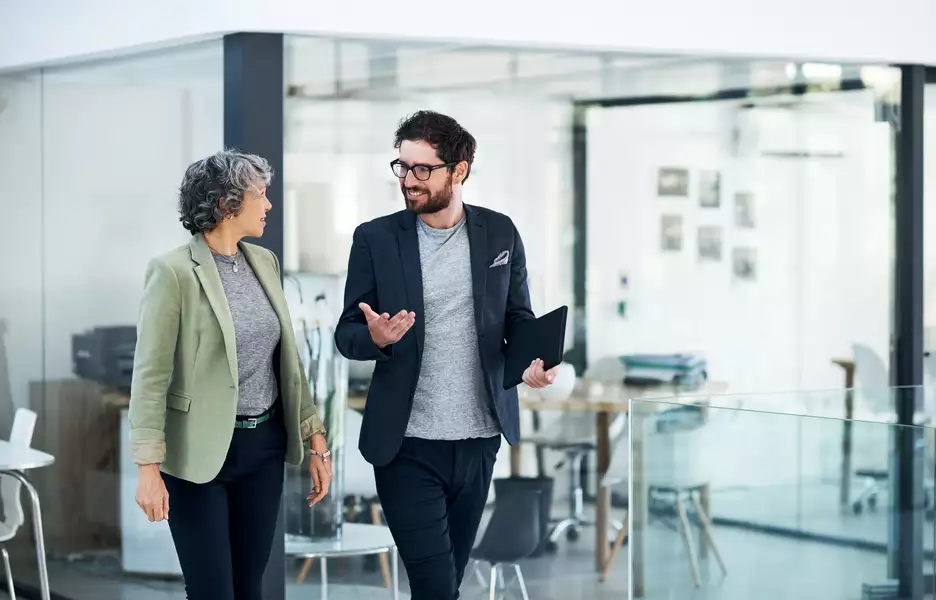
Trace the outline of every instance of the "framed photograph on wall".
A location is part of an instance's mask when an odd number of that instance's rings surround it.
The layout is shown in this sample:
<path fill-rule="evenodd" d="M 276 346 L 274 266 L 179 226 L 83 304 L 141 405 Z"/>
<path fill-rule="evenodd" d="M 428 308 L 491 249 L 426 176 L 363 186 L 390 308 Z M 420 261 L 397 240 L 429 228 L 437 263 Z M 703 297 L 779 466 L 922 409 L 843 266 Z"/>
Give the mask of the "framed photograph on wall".
<path fill-rule="evenodd" d="M 757 268 L 756 257 L 756 249 L 747 247 L 739 247 L 733 249 L 733 271 L 735 278 L 741 280 L 752 281 L 756 279 Z"/>
<path fill-rule="evenodd" d="M 720 172 L 716 171 L 708 170 L 701 172 L 699 186 L 699 206 L 705 208 L 720 208 Z"/>
<path fill-rule="evenodd" d="M 661 216 L 661 250 L 664 252 L 677 252 L 682 250 L 683 242 L 683 217 L 679 215 L 666 214 Z"/>
<path fill-rule="evenodd" d="M 661 167 L 658 172 L 657 184 L 658 196 L 663 197 L 687 197 L 689 185 L 689 170 L 684 168 L 665 167 Z"/>
<path fill-rule="evenodd" d="M 719 262 L 722 260 L 723 248 L 723 228 L 720 226 L 699 226 L 697 236 L 698 240 L 698 252 L 700 262 Z"/>
<path fill-rule="evenodd" d="M 743 229 L 753 229 L 755 226 L 755 216 L 754 197 L 752 193 L 748 192 L 737 192 L 734 197 L 735 204 L 734 209 L 736 227 Z"/>

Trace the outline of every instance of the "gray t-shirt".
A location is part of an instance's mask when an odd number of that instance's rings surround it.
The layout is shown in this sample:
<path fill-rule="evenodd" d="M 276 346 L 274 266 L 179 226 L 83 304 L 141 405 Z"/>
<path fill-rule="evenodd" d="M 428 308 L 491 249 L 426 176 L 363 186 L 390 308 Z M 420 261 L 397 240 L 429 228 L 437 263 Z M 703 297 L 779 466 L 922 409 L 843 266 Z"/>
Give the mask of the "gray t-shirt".
<path fill-rule="evenodd" d="M 423 439 L 454 440 L 495 436 L 500 434 L 500 428 L 491 408 L 489 397 L 484 387 L 475 320 L 469 242 L 465 218 L 451 229 L 433 229 L 417 218 L 417 229 L 423 285 L 425 332 L 422 361 L 406 435 Z"/>
<path fill-rule="evenodd" d="M 277 382 L 273 368 L 273 355 L 281 336 L 281 327 L 277 316 L 262 286 L 242 253 L 238 252 L 233 258 L 213 253 L 234 323 L 238 369 L 239 388 L 237 414 L 244 416 L 254 416 L 264 413 L 275 402 L 278 392 Z"/>

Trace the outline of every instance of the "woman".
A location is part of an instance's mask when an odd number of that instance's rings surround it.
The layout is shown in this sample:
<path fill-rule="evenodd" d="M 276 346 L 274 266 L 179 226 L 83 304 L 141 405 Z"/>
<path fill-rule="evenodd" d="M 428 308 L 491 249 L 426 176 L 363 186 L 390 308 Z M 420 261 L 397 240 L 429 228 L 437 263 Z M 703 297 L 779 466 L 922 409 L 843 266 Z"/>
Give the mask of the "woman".
<path fill-rule="evenodd" d="M 189 166 L 180 188 L 180 221 L 192 235 L 191 242 L 149 262 L 140 314 L 129 411 L 133 460 L 140 466 L 136 500 L 151 522 L 167 519 L 181 564 L 188 600 L 261 600 L 261 579 L 270 554 L 284 483 L 284 461 L 297 465 L 304 459 L 303 442 L 308 443 L 315 491 L 307 497 L 310 506 L 326 496 L 332 473 L 322 422 L 318 419 L 298 353 L 282 286 L 279 262 L 272 252 L 240 240 L 263 235 L 266 214 L 272 207 L 265 194 L 273 173 L 262 157 L 224 150 Z"/>

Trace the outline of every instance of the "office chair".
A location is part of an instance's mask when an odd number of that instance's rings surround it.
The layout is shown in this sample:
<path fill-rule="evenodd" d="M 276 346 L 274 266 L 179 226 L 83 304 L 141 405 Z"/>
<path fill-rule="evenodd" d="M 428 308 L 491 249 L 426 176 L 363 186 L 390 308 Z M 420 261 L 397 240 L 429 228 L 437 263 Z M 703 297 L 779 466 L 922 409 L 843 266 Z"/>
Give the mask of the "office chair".
<path fill-rule="evenodd" d="M 522 442 L 535 444 L 538 449 L 547 449 L 563 453 L 564 457 L 553 467 L 557 471 L 565 467 L 568 471 L 569 512 L 567 516 L 556 522 L 550 534 L 546 547 L 548 551 L 555 551 L 558 540 L 564 534 L 567 540 L 573 542 L 579 539 L 581 528 L 594 525 L 594 521 L 587 518 L 584 513 L 584 497 L 582 465 L 586 457 L 596 450 L 597 440 L 594 415 L 589 412 L 564 412 L 548 426 L 534 435 L 523 438 Z M 617 356 L 609 356 L 595 361 L 588 369 L 583 377 L 583 382 L 622 385 L 625 372 L 623 364 Z M 616 532 L 624 526 L 619 522 L 613 522 Z"/>
<path fill-rule="evenodd" d="M 3 519 L 0 523 L 0 544 L 4 544 L 14 538 L 20 526 L 24 525 L 25 519 L 20 494 L 22 483 L 13 477 L 1 477 L 0 482 L 0 496 L 3 508 Z M 34 432 L 37 416 L 35 412 L 24 408 L 18 408 L 15 413 L 9 441 L 11 445 L 23 447 L 30 447 Z M 6 580 L 9 595 L 12 600 L 16 599 L 8 551 L 4 546 L 0 546 L 0 554 L 3 560 Z"/>
<path fill-rule="evenodd" d="M 518 562 L 531 556 L 540 543 L 541 527 L 541 494 L 540 490 L 518 489 L 511 493 L 496 498 L 493 513 L 480 543 L 472 552 L 473 568 L 481 585 L 488 588 L 490 600 L 495 600 L 499 588 L 506 592 L 509 582 L 504 581 L 503 566 L 512 566 L 524 600 L 529 599 L 522 573 Z M 491 564 L 489 580 L 485 579 L 479 568 L 479 561 Z"/>

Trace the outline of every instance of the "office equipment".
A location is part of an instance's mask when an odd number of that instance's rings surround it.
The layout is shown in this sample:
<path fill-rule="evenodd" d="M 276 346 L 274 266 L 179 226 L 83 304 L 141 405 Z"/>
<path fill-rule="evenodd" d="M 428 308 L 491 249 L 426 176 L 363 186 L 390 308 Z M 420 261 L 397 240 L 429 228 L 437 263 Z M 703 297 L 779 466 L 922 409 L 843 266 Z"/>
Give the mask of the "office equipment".
<path fill-rule="evenodd" d="M 129 389 L 131 383 L 136 340 L 136 328 L 132 326 L 101 326 L 72 336 L 73 373 L 83 379 L 122 389 Z"/>
<path fill-rule="evenodd" d="M 699 355 L 674 353 L 672 354 L 639 354 L 627 355 L 620 357 L 626 368 L 625 381 L 626 385 L 647 386 L 670 384 L 689 390 L 694 389 L 703 383 L 707 377 L 707 361 Z"/>
<path fill-rule="evenodd" d="M 518 324 L 513 332 L 505 350 L 504 389 L 509 389 L 522 383 L 523 373 L 535 359 L 541 359 L 544 363 L 544 369 L 548 370 L 559 365 L 562 361 L 568 311 L 568 306 L 563 306 L 538 318 Z"/>

